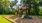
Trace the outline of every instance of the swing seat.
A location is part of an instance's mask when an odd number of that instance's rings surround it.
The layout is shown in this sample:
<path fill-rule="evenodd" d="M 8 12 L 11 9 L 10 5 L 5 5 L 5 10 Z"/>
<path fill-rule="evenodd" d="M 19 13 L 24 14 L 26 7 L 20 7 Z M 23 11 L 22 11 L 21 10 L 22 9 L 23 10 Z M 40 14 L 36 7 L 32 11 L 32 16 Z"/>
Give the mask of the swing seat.
<path fill-rule="evenodd" d="M 32 19 L 32 16 L 26 15 L 24 18 Z"/>
<path fill-rule="evenodd" d="M 28 16 L 28 19 L 32 19 L 32 16 Z"/>

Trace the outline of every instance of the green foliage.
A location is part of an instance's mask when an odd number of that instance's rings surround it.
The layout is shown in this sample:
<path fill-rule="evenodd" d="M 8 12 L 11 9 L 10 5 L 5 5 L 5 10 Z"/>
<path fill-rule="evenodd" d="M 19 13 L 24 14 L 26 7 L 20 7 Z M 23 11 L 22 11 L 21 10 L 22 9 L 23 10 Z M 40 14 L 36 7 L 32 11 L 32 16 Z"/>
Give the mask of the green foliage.
<path fill-rule="evenodd" d="M 37 2 L 40 0 L 22 0 L 23 2 L 23 4 L 27 4 L 29 8 L 28 9 L 28 13 L 31 14 L 30 9 L 31 11 L 31 7 L 32 8 L 36 11 L 32 13 L 35 14 L 35 12 L 37 16 L 39 14 L 39 10 L 38 6 L 39 6 Z M 31 6 L 33 3 L 33 7 Z"/>
<path fill-rule="evenodd" d="M 39 9 L 39 14 L 42 15 L 42 8 Z"/>
<path fill-rule="evenodd" d="M 38 17 L 42 19 L 42 16 L 38 16 Z"/>
<path fill-rule="evenodd" d="M 15 14 L 16 10 L 12 8 L 15 4 L 16 6 L 17 0 L 13 1 L 12 0 L 10 4 L 9 0 L 3 0 L 5 1 L 1 0 L 0 1 L 0 14 Z M 28 11 L 29 14 L 37 14 L 35 15 L 40 14 L 42 14 L 42 10 L 41 8 L 39 13 L 39 8 L 38 6 L 40 5 L 38 4 L 41 3 L 39 4 L 42 5 L 42 2 L 40 2 L 38 3 L 37 3 L 39 0 L 21 0 L 24 5 L 27 4 L 28 6 L 28 10 L 24 10 L 26 11 L 24 12 Z M 10 11 L 9 6 L 11 7 L 12 11 Z M 33 4 L 33 7 L 30 5 Z M 32 1 L 32 3 L 30 2 Z"/>
<path fill-rule="evenodd" d="M 3 2 L 2 1 L 4 0 L 1 0 L 0 3 L 0 14 L 2 14 L 4 8 L 3 7 Z"/>
<path fill-rule="evenodd" d="M 7 11 L 8 7 L 9 9 L 9 4 L 8 0 L 3 0 L 5 1 L 1 0 L 0 3 L 0 14 L 6 13 L 4 12 Z"/>
<path fill-rule="evenodd" d="M 8 7 L 11 6 L 13 7 L 15 4 L 16 6 L 17 0 L 11 2 L 11 5 L 9 1 L 10 0 L 0 0 L 0 14 L 13 14 L 17 11 L 14 9 L 12 9 L 12 11 L 10 11 L 11 9 Z"/>
<path fill-rule="evenodd" d="M 11 9 L 15 4 L 16 6 L 17 0 L 13 1 L 11 1 L 10 5 Z"/>
<path fill-rule="evenodd" d="M 15 14 L 16 12 L 16 10 L 14 8 L 12 11 L 12 14 Z"/>
<path fill-rule="evenodd" d="M 42 2 L 40 2 L 39 3 L 42 7 Z"/>

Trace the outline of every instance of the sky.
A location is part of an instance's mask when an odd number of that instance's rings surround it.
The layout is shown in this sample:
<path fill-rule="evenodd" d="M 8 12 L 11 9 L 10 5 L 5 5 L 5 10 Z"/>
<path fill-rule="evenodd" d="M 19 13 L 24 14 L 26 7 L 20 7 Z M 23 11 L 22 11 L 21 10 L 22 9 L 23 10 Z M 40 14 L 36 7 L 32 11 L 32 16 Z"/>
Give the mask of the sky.
<path fill-rule="evenodd" d="M 9 1 L 13 1 L 15 0 L 11 0 Z"/>
<path fill-rule="evenodd" d="M 19 2 L 15 5 L 21 4 L 20 1 L 22 0 L 16 0 Z M 11 0 L 9 1 L 13 1 L 15 0 Z"/>
<path fill-rule="evenodd" d="M 19 2 L 22 0 L 18 0 L 17 6 L 18 4 L 22 4 Z"/>

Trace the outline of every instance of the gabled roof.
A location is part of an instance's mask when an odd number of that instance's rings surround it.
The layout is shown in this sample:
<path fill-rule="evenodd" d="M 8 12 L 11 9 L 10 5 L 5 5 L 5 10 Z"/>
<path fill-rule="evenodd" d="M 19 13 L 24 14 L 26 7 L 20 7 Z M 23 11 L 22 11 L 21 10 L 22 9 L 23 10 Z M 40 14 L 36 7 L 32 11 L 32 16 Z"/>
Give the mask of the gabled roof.
<path fill-rule="evenodd" d="M 23 6 L 25 7 L 20 8 L 20 10 L 27 10 L 28 9 L 27 6 Z"/>

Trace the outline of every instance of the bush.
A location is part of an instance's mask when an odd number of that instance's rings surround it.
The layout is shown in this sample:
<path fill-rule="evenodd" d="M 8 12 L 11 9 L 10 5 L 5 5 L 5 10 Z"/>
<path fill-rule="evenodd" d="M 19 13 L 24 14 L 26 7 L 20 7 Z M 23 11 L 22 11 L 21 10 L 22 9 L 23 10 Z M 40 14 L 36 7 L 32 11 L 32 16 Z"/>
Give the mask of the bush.
<path fill-rule="evenodd" d="M 42 15 L 42 8 L 40 8 L 39 13 L 39 15 Z"/>

